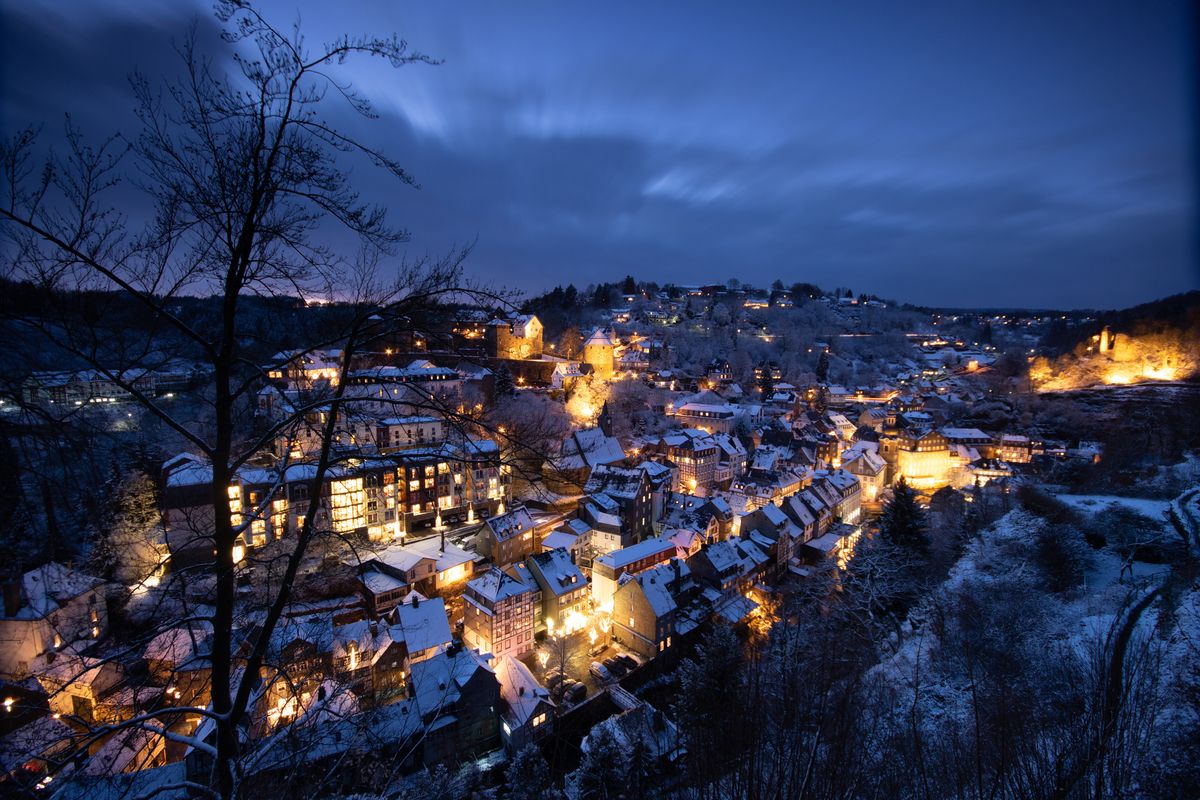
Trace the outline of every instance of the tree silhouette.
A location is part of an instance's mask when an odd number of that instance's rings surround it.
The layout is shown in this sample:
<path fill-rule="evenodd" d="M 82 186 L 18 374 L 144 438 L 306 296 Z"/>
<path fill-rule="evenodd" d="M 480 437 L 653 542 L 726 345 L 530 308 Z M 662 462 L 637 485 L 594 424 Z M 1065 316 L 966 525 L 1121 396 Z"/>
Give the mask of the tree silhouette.
<path fill-rule="evenodd" d="M 893 496 L 886 504 L 880 519 L 880 535 L 894 545 L 916 551 L 922 554 L 928 553 L 929 540 L 925 513 L 917 501 L 915 492 L 902 478 L 894 489 Z"/>

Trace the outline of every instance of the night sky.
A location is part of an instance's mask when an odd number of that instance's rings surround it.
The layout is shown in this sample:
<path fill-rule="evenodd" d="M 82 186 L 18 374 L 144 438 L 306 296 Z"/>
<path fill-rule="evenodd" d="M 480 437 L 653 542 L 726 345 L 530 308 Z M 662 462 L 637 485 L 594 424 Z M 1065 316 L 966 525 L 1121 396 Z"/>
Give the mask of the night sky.
<path fill-rule="evenodd" d="M 469 271 L 528 291 L 635 276 L 665 283 L 807 281 L 924 304 L 1079 308 L 1124 306 L 1200 286 L 1195 259 L 1194 25 L 1185 2 L 1032 2 L 672 3 L 452 2 L 379 2 L 275 2 L 262 5 L 284 26 L 299 16 L 312 44 L 342 33 L 398 34 L 444 64 L 391 70 L 381 63 L 353 62 L 345 74 L 376 103 L 382 118 L 366 123 L 342 106 L 328 112 L 372 143 L 386 146 L 421 182 L 421 190 L 398 187 L 358 164 L 354 171 L 365 194 L 389 204 L 394 222 L 412 230 L 411 253 L 441 253 L 456 243 L 478 240 Z M 58 136 L 65 110 L 89 133 L 132 129 L 127 72 L 168 75 L 178 67 L 170 42 L 198 17 L 203 41 L 212 42 L 215 23 L 206 4 L 98 1 L 35 4 L 0 0 L 3 133 L 44 120 L 46 136 Z"/>

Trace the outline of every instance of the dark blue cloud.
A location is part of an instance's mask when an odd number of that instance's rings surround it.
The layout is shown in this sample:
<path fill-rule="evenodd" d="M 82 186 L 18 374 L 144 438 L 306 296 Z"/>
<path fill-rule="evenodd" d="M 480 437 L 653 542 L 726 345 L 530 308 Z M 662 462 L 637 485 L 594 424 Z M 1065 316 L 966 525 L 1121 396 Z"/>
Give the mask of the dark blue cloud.
<path fill-rule="evenodd" d="M 373 62 L 349 64 L 347 75 L 377 103 L 382 118 L 366 124 L 346 112 L 345 123 L 398 156 L 423 185 L 419 191 L 401 189 L 359 169 L 364 193 L 388 204 L 397 222 L 413 231 L 412 251 L 439 253 L 454 243 L 478 239 L 471 269 L 533 291 L 568 280 L 581 285 L 630 273 L 663 281 L 806 279 L 926 303 L 1081 307 L 1124 305 L 1196 286 L 1194 213 L 1187 4 L 1169 1 L 1141 7 L 1118 2 L 966 4 L 881 2 L 852 4 L 719 4 L 403 3 L 368 11 L 343 4 L 301 3 L 300 18 L 314 42 L 344 31 L 397 32 L 445 64 L 394 71 Z M 170 71 L 169 35 L 181 35 L 190 9 L 111 2 L 43 17 L 5 6 L 5 111 L 21 120 L 76 107 L 78 116 L 106 122 L 123 99 L 122 75 L 135 64 L 149 71 Z"/>

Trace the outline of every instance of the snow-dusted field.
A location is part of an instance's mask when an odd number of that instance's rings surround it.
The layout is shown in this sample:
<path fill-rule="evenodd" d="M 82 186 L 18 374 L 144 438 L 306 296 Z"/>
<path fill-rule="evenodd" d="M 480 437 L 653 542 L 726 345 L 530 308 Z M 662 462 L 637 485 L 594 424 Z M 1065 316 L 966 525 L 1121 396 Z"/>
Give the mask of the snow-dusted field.
<path fill-rule="evenodd" d="M 1109 495 L 1077 495 L 1061 494 L 1056 497 L 1067 504 L 1080 510 L 1092 513 L 1100 511 L 1110 505 L 1118 505 L 1126 507 L 1152 519 L 1161 520 L 1171 501 Z"/>

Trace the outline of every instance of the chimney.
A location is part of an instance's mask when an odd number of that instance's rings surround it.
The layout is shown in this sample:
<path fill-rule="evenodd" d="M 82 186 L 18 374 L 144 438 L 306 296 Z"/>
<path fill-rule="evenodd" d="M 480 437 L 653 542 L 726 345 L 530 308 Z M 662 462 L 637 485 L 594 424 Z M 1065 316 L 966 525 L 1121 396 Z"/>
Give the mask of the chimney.
<path fill-rule="evenodd" d="M 525 688 L 524 686 L 520 686 L 519 688 L 518 686 L 518 692 L 519 696 L 523 697 L 525 693 Z"/>
<path fill-rule="evenodd" d="M 444 554 L 445 550 L 445 530 L 443 529 L 440 535 L 440 543 L 439 552 Z"/>
<path fill-rule="evenodd" d="M 417 609 L 419 605 L 419 597 L 414 593 L 412 600 L 412 608 Z"/>

